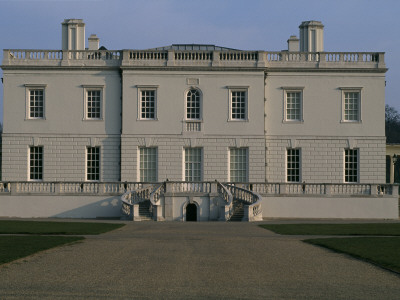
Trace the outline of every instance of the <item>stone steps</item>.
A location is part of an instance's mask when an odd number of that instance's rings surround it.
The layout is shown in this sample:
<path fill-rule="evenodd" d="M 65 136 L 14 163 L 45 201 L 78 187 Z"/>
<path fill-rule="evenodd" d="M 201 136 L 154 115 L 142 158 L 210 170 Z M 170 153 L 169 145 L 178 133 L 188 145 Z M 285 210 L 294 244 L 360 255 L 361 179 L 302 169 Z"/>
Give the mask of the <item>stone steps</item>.
<path fill-rule="evenodd" d="M 138 203 L 140 204 L 139 205 L 139 215 L 141 219 L 141 221 L 151 221 L 152 219 L 151 204 L 149 200 Z"/>

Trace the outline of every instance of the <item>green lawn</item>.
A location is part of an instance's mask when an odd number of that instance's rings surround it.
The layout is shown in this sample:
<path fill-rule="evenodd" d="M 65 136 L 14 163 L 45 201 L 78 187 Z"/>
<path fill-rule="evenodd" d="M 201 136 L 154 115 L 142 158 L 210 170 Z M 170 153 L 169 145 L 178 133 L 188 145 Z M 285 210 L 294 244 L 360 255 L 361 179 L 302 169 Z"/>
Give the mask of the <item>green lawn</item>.
<path fill-rule="evenodd" d="M 290 235 L 350 235 L 387 236 L 400 236 L 400 223 L 380 223 L 358 224 L 351 224 L 271 224 L 259 225 L 262 227 L 279 234 Z"/>
<path fill-rule="evenodd" d="M 77 241 L 84 240 L 84 237 L 70 235 L 96 235 L 120 228 L 126 224 L 97 223 L 93 222 L 62 222 L 40 221 L 26 221 L 0 220 L 0 234 L 11 234 L 6 236 L 0 236 L 0 265 L 41 251 Z M 11 235 L 13 234 L 24 234 L 24 236 Z M 67 236 L 58 236 L 60 235 L 69 235 Z"/>
<path fill-rule="evenodd" d="M 40 221 L 24 221 L 4 220 L 0 220 L 0 234 L 20 234 L 53 235 L 95 235 L 107 232 L 124 226 L 124 224 L 99 223 L 91 222 L 62 222 Z"/>
<path fill-rule="evenodd" d="M 20 258 L 25 257 L 38 252 L 59 246 L 69 243 L 85 239 L 82 237 L 74 237 L 70 236 L 66 237 L 62 236 L 0 236 L 0 265 Z"/>
<path fill-rule="evenodd" d="M 400 272 L 400 223 L 382 223 L 356 224 L 282 224 L 276 225 L 272 224 L 260 225 L 261 227 L 272 231 L 279 234 L 290 235 L 327 235 L 334 236 L 338 235 L 357 236 L 365 236 L 363 237 L 331 238 L 306 239 L 304 242 L 324 247 L 340 253 L 344 253 L 359 259 L 370 262 L 382 267 L 398 272 Z"/>
<path fill-rule="evenodd" d="M 400 237 L 355 237 L 353 238 L 333 238 L 311 239 L 305 240 L 304 242 L 328 248 L 336 252 L 345 253 L 357 258 L 370 262 L 397 272 L 400 272 Z"/>

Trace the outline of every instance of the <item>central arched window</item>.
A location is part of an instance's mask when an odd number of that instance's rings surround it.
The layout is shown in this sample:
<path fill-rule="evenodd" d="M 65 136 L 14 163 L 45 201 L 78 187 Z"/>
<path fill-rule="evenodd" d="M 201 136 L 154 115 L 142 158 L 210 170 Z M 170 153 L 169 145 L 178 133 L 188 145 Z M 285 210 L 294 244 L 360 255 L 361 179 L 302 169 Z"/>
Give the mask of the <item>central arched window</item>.
<path fill-rule="evenodd" d="M 201 94 L 200 90 L 192 88 L 187 92 L 186 99 L 186 119 L 189 120 L 200 120 L 201 118 Z"/>

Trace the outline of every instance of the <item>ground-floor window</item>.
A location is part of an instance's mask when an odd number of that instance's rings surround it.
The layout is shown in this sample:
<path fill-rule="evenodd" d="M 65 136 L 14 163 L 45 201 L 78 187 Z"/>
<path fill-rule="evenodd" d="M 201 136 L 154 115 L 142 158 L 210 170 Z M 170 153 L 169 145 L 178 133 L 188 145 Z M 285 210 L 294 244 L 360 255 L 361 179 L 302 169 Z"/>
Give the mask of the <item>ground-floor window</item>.
<path fill-rule="evenodd" d="M 286 172 L 287 182 L 300 182 L 300 171 L 301 167 L 300 154 L 300 149 L 296 148 L 290 148 L 288 149 L 287 150 L 286 161 L 287 169 L 286 167 Z"/>
<path fill-rule="evenodd" d="M 358 181 L 358 160 L 359 153 L 358 149 L 345 149 L 345 156 L 344 173 L 344 177 L 345 183 L 357 183 Z"/>
<path fill-rule="evenodd" d="M 86 178 L 89 181 L 100 181 L 100 147 L 89 147 L 87 148 L 86 167 L 87 167 Z"/>
<path fill-rule="evenodd" d="M 141 182 L 156 182 L 157 180 L 157 148 L 155 147 L 144 147 L 139 149 L 140 155 L 139 159 L 140 163 L 140 168 L 139 166 L 140 172 L 140 178 L 139 178 Z"/>
<path fill-rule="evenodd" d="M 43 180 L 43 147 L 41 146 L 34 146 L 29 148 L 29 179 L 32 180 Z"/>
<path fill-rule="evenodd" d="M 232 182 L 247 182 L 248 180 L 248 149 L 246 148 L 231 148 L 229 158 L 230 158 L 229 165 L 230 170 L 229 173 L 230 176 L 229 181 Z"/>
<path fill-rule="evenodd" d="M 185 181 L 201 181 L 202 179 L 202 148 L 185 148 L 184 151 L 184 155 Z"/>

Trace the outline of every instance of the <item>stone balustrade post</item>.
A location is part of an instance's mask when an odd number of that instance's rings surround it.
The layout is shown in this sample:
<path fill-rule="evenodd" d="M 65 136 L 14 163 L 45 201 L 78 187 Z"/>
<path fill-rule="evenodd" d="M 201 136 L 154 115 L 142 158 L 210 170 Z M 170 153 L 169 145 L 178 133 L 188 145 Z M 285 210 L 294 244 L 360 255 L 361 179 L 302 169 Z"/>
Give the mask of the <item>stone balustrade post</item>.
<path fill-rule="evenodd" d="M 213 51 L 213 57 L 212 64 L 213 68 L 215 66 L 219 66 L 220 64 L 220 51 Z"/>
<path fill-rule="evenodd" d="M 397 184 L 393 184 L 392 187 L 392 196 L 397 197 L 399 196 L 399 185 Z"/>
<path fill-rule="evenodd" d="M 371 184 L 370 187 L 371 191 L 370 192 L 371 196 L 377 196 L 378 194 L 378 185 L 376 184 Z"/>
<path fill-rule="evenodd" d="M 281 183 L 280 185 L 279 194 L 287 194 L 288 192 L 288 185 L 285 183 Z"/>
<path fill-rule="evenodd" d="M 54 191 L 56 195 L 57 195 L 61 194 L 62 190 L 61 182 L 57 182 L 55 183 L 55 187 Z"/>
<path fill-rule="evenodd" d="M 332 185 L 330 184 L 325 184 L 325 194 L 329 196 L 330 195 L 332 194 Z"/>
<path fill-rule="evenodd" d="M 267 58 L 266 56 L 266 52 L 264 51 L 258 51 L 258 56 L 257 67 L 262 67 L 260 68 L 266 67 Z"/>
<path fill-rule="evenodd" d="M 174 66 L 175 64 L 175 52 L 172 50 L 168 50 L 168 55 L 167 66 Z"/>

